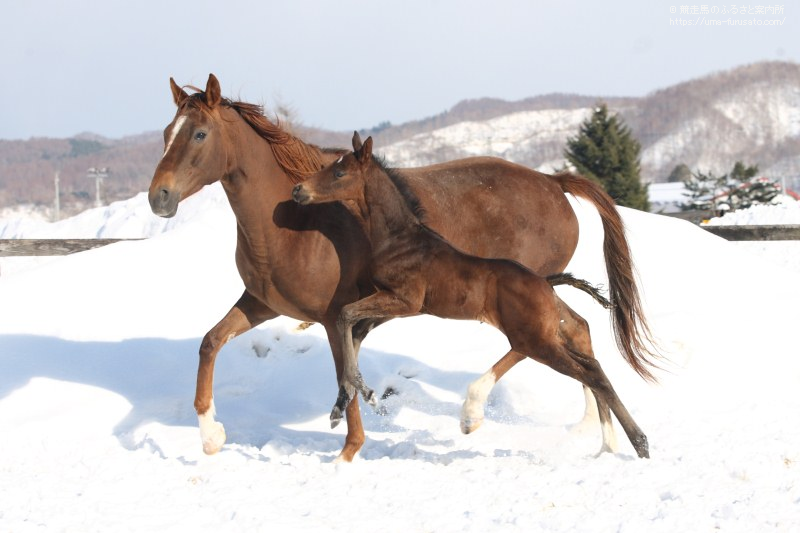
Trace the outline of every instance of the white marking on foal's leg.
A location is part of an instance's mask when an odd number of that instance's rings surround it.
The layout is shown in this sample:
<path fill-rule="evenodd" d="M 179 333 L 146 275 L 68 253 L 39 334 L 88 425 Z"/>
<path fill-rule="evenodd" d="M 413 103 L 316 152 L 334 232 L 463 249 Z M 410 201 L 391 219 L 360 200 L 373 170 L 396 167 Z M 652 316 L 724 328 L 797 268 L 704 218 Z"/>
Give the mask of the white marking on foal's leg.
<path fill-rule="evenodd" d="M 209 409 L 203 414 L 198 415 L 199 424 L 204 453 L 209 454 L 214 454 L 220 450 L 225 442 L 226 438 L 224 427 L 220 422 L 215 421 L 215 405 L 212 398 Z"/>
<path fill-rule="evenodd" d="M 187 119 L 185 115 L 179 117 L 174 125 L 171 133 L 170 138 L 166 146 L 163 154 L 162 159 L 164 158 L 171 147 L 179 132 Z"/>
<path fill-rule="evenodd" d="M 491 369 L 468 386 L 466 398 L 462 408 L 461 423 L 461 429 L 463 433 L 468 434 L 478 429 L 482 423 L 484 418 L 484 406 L 489 395 L 496 382 L 495 375 Z"/>

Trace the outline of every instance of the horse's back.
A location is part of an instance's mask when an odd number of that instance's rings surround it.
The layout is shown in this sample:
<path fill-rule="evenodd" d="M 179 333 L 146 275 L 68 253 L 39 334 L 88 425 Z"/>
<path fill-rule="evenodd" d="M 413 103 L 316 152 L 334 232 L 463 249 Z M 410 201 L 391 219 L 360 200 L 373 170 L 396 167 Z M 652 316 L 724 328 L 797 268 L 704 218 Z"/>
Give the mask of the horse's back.
<path fill-rule="evenodd" d="M 425 223 L 461 250 L 473 256 L 515 259 L 541 276 L 563 271 L 577 246 L 578 230 L 577 218 L 559 184 L 549 176 L 523 166 L 494 157 L 474 157 L 423 167 L 406 168 L 400 171 L 419 198 L 425 211 Z"/>

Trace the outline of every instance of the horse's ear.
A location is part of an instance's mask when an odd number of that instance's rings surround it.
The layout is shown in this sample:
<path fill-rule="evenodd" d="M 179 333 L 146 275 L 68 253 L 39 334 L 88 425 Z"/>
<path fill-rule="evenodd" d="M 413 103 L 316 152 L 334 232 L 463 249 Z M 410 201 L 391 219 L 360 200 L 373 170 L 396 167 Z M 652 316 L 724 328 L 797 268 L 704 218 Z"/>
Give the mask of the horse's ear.
<path fill-rule="evenodd" d="M 188 94 L 179 86 L 176 83 L 172 77 L 170 77 L 170 85 L 174 101 L 176 106 L 180 106 L 187 97 L 188 99 Z"/>
<path fill-rule="evenodd" d="M 373 140 L 370 135 L 363 144 L 362 148 L 361 161 L 362 163 L 367 162 L 371 160 L 372 154 Z"/>
<path fill-rule="evenodd" d="M 353 137 L 352 140 L 352 144 L 354 152 L 358 152 L 361 150 L 362 146 L 362 142 L 360 136 L 357 131 L 354 131 Z"/>
<path fill-rule="evenodd" d="M 221 99 L 221 94 L 220 85 L 218 80 L 214 74 L 209 74 L 205 95 L 206 104 L 211 108 L 215 107 L 220 103 Z"/>

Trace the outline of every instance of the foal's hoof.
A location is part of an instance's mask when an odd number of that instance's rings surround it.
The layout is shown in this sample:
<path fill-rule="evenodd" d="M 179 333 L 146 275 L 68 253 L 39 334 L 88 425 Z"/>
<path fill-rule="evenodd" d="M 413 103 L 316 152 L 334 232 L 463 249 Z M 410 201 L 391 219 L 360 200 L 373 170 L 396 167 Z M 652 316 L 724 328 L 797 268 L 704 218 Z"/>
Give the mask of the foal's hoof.
<path fill-rule="evenodd" d="M 362 393 L 364 399 L 366 403 L 373 407 L 376 407 L 378 402 L 374 390 L 368 389 L 367 391 Z"/>
<path fill-rule="evenodd" d="M 343 418 L 343 414 L 341 410 L 338 405 L 334 407 L 330 415 L 330 419 L 331 429 L 337 427 Z"/>
<path fill-rule="evenodd" d="M 211 456 L 221 450 L 226 440 L 226 435 L 223 424 L 219 422 L 214 422 L 205 430 L 201 429 L 201 435 L 204 453 Z"/>
<path fill-rule="evenodd" d="M 631 440 L 639 458 L 650 458 L 649 449 L 649 445 L 647 437 L 643 434 L 636 438 Z"/>

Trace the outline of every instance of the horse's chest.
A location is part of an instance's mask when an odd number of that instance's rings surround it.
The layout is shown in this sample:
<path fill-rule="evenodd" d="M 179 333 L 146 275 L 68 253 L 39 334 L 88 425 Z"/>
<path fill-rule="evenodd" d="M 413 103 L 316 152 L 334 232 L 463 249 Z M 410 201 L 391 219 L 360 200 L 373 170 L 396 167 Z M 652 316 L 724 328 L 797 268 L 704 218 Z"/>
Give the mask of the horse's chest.
<path fill-rule="evenodd" d="M 236 256 L 240 276 L 248 292 L 260 300 L 277 313 L 303 320 L 319 320 L 328 309 L 338 287 L 339 275 L 337 265 L 324 261 L 303 261 L 289 254 L 271 255 L 272 261 L 254 261 L 241 253 Z"/>

